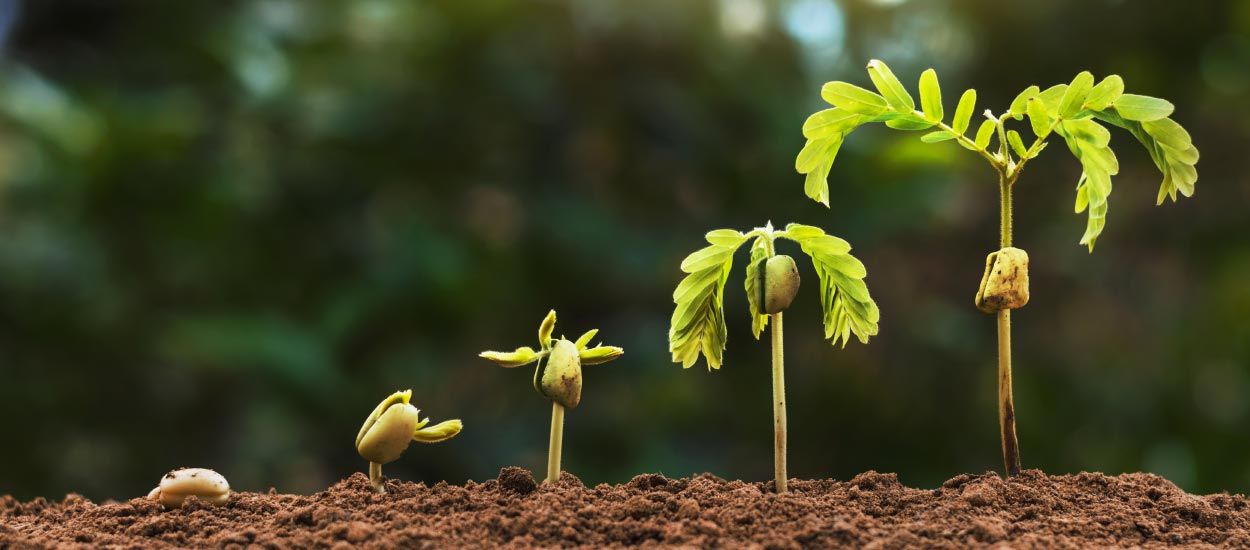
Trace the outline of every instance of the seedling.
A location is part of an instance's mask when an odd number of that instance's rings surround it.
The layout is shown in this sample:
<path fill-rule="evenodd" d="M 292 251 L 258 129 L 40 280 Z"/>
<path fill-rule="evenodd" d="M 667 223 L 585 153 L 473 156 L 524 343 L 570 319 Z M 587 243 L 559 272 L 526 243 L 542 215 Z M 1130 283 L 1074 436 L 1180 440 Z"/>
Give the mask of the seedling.
<path fill-rule="evenodd" d="M 537 362 L 533 378 L 533 386 L 537 392 L 553 402 L 546 482 L 558 482 L 561 470 L 563 420 L 565 409 L 573 409 L 580 403 L 582 387 L 582 365 L 592 365 L 606 363 L 623 355 L 623 348 L 612 346 L 587 347 L 599 329 L 589 330 L 573 343 L 563 337 L 556 339 L 552 337 L 556 321 L 556 312 L 552 309 L 541 322 L 538 333 L 540 348 L 537 352 L 531 347 L 521 347 L 511 352 L 484 351 L 479 355 L 506 368 L 515 368 Z"/>
<path fill-rule="evenodd" d="M 457 435 L 464 426 L 459 419 L 450 420 L 428 427 L 429 418 L 421 419 L 419 409 L 409 403 L 413 391 L 409 390 L 394 393 L 379 403 L 363 424 L 356 439 L 356 447 L 360 456 L 370 462 L 369 474 L 372 487 L 377 493 L 385 493 L 381 469 L 382 465 L 398 459 L 411 442 L 435 443 L 447 440 Z"/>
<path fill-rule="evenodd" d="M 728 229 L 713 230 L 705 235 L 709 245 L 687 256 L 680 266 L 686 275 L 672 294 L 676 307 L 672 317 L 669 338 L 673 361 L 688 369 L 697 362 L 700 355 L 705 357 L 709 370 L 721 368 L 727 333 L 723 310 L 724 287 L 732 267 L 734 253 L 743 244 L 753 239 L 744 282 L 756 340 L 771 320 L 775 484 L 778 492 L 787 491 L 786 448 L 787 436 L 784 375 L 783 312 L 791 303 L 799 288 L 800 278 L 793 257 L 775 254 L 775 241 L 779 238 L 792 240 L 811 258 L 819 279 L 825 337 L 844 347 L 852 334 L 863 344 L 878 331 L 879 311 L 864 282 L 867 271 L 861 262 L 849 254 L 851 247 L 847 242 L 812 226 L 790 224 L 782 231 L 776 231 L 770 223 L 746 233 Z"/>
<path fill-rule="evenodd" d="M 1169 117 L 1174 108 L 1170 102 L 1158 98 L 1125 93 L 1122 78 L 1111 74 L 1096 84 L 1092 73 L 1082 71 L 1068 84 L 1059 84 L 1044 90 L 1032 85 L 1019 94 L 999 116 L 988 110 L 973 137 L 966 135 L 976 104 L 976 90 L 964 91 L 949 122 L 945 122 L 939 83 L 934 69 L 925 70 L 919 78 L 920 111 L 902 84 L 882 61 L 871 60 L 866 67 L 878 93 L 844 82 L 828 82 L 820 93 L 833 107 L 810 115 L 802 128 L 807 141 L 796 160 L 796 171 L 806 175 L 805 192 L 811 198 L 829 207 L 828 173 L 846 136 L 857 127 L 870 122 L 884 122 L 887 127 L 902 130 L 931 130 L 919 139 L 927 143 L 953 141 L 984 158 L 997 173 L 1000 198 L 1000 250 L 990 253 L 975 303 L 983 312 L 997 314 L 998 340 L 999 419 L 1005 470 L 1010 477 L 1021 470 L 1012 393 L 1010 312 L 1028 303 L 1028 255 L 1012 245 L 1012 189 L 1026 165 L 1046 148 L 1048 138 L 1059 135 L 1080 163 L 1083 171 L 1076 184 L 1075 213 L 1088 212 L 1087 227 L 1079 242 L 1092 250 L 1105 225 L 1112 176 L 1118 173 L 1118 159 L 1109 146 L 1110 134 L 1104 123 L 1125 129 L 1141 142 L 1163 175 L 1156 202 L 1193 195 L 1199 154 L 1186 130 Z M 1027 116 L 1034 139 L 1028 147 L 1019 132 L 1005 128 L 1010 120 L 1023 121 Z"/>
<path fill-rule="evenodd" d="M 147 495 L 169 509 L 180 508 L 188 497 L 194 496 L 203 501 L 218 506 L 225 504 L 229 500 L 230 488 L 224 476 L 210 469 L 196 468 L 183 468 L 169 472 L 163 476 L 158 486 Z"/>

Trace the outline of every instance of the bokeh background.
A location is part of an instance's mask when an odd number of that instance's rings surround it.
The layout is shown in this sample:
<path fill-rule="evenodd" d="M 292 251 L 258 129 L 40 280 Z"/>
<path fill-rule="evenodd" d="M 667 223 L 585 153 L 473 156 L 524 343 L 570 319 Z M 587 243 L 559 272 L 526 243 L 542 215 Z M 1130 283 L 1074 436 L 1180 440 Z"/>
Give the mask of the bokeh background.
<path fill-rule="evenodd" d="M 1079 165 L 1060 144 L 1032 163 L 1017 187 L 1016 243 L 1032 253 L 1033 302 L 1015 316 L 1016 396 L 1024 464 L 1053 473 L 1154 471 L 1195 492 L 1250 491 L 1250 2 L 905 0 L 326 1 L 126 2 L 1 0 L 0 31 L 0 491 L 24 499 L 78 492 L 96 500 L 143 495 L 169 468 L 184 465 L 218 468 L 237 489 L 314 492 L 366 466 L 351 445 L 362 418 L 391 390 L 412 387 L 417 405 L 436 420 L 463 417 L 467 430 L 448 444 L 414 447 L 386 473 L 425 482 L 491 479 L 503 465 L 544 468 L 550 406 L 531 389 L 529 369 L 504 370 L 475 357 L 483 349 L 533 345 L 537 323 L 550 307 L 560 311 L 558 331 L 573 337 L 592 327 L 628 353 L 614 364 L 588 368 L 584 401 L 567 419 L 565 465 L 587 482 L 620 482 L 642 472 L 766 480 L 772 475 L 768 344 L 751 339 L 740 268 L 729 281 L 727 364 L 717 372 L 671 364 L 665 338 L 680 261 L 710 229 L 795 221 L 818 225 L 853 242 L 883 315 L 879 337 L 836 350 L 822 340 L 814 272 L 787 318 L 791 474 L 845 479 L 867 469 L 896 472 L 907 485 L 931 487 L 956 474 L 1000 469 L 995 398 L 995 322 L 971 305 L 987 252 L 996 247 L 997 198 L 993 170 L 955 144 L 922 145 L 915 135 L 872 126 L 852 134 L 832 171 L 832 209 L 806 199 L 793 165 L 805 116 L 821 107 L 820 84 L 836 79 L 867 85 L 866 60 L 884 58 L 910 87 L 926 66 L 938 69 L 950 111 L 959 89 L 977 87 L 981 106 L 1002 110 L 1023 87 L 1066 82 L 1080 70 L 1123 75 L 1130 91 L 1169 98 L 1202 152 L 1196 197 L 1154 207 L 1160 175 L 1136 141 L 1120 131 L 1112 139 L 1122 161 L 1106 230 L 1092 255 L 1077 243 L 1086 221 L 1071 211 Z"/>

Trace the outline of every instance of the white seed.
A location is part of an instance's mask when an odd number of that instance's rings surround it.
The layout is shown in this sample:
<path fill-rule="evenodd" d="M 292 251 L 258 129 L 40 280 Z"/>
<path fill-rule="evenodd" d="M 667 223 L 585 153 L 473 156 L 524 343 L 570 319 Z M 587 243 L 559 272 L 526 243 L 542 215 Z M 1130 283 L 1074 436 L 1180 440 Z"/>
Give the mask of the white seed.
<path fill-rule="evenodd" d="M 222 505 L 226 503 L 230 494 L 230 490 L 227 480 L 220 474 L 212 470 L 200 468 L 185 468 L 169 472 L 161 480 L 160 484 L 148 494 L 150 498 L 154 498 L 167 508 L 179 508 L 188 496 L 194 496 L 213 505 Z"/>

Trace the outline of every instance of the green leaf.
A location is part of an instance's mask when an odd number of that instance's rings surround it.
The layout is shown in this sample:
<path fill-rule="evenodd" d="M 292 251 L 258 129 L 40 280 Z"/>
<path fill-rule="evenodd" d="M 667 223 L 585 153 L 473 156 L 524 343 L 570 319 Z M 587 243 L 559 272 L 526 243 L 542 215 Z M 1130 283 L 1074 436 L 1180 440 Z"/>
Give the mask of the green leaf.
<path fill-rule="evenodd" d="M 586 349 L 590 342 L 598 332 L 598 329 L 591 329 L 578 338 L 575 342 L 575 346 L 580 350 Z"/>
<path fill-rule="evenodd" d="M 1177 193 L 1187 197 L 1193 194 L 1197 176 L 1195 165 L 1199 159 L 1198 150 L 1191 144 L 1183 150 L 1179 150 L 1160 141 L 1145 129 L 1147 122 L 1140 122 L 1126 119 L 1115 110 L 1104 110 L 1093 113 L 1096 119 L 1126 129 L 1143 144 L 1163 176 L 1157 197 L 1157 204 L 1162 204 L 1165 199 L 1177 200 Z M 1185 139 L 1169 123 L 1151 124 L 1151 129 L 1175 145 L 1181 145 Z"/>
<path fill-rule="evenodd" d="M 821 163 L 816 169 L 806 174 L 804 186 L 805 194 L 810 198 L 827 207 L 830 207 L 829 196 L 829 190 L 827 178 L 832 166 L 833 158 L 831 155 L 826 161 Z"/>
<path fill-rule="evenodd" d="M 1109 135 L 1106 129 L 1092 119 L 1062 121 L 1059 132 L 1082 165 L 1083 171 L 1078 183 L 1075 209 L 1079 212 L 1088 211 L 1088 218 L 1086 230 L 1079 243 L 1085 245 L 1092 251 L 1097 239 L 1105 226 L 1105 219 L 1108 209 L 1108 201 L 1112 188 L 1111 176 L 1118 173 L 1118 162 L 1113 151 L 1108 147 Z"/>
<path fill-rule="evenodd" d="M 1091 88 L 1092 88 L 1094 79 L 1091 73 L 1087 71 L 1081 71 L 1072 81 L 1067 88 L 1060 101 L 1058 108 L 1058 115 L 1062 118 L 1070 118 L 1080 111 Z"/>
<path fill-rule="evenodd" d="M 1091 119 L 1063 121 L 1062 124 L 1068 136 L 1074 137 L 1090 144 L 1097 148 L 1104 148 L 1108 146 L 1110 141 L 1110 133 L 1107 129 Z"/>
<path fill-rule="evenodd" d="M 919 84 L 919 90 L 922 108 L 926 118 L 932 121 L 940 122 L 944 115 L 939 82 L 935 70 L 931 68 L 923 72 L 920 77 Z"/>
<path fill-rule="evenodd" d="M 540 324 L 538 335 L 540 344 L 543 349 L 547 349 L 551 347 L 551 339 L 556 321 L 556 313 L 553 308 L 547 315 Z"/>
<path fill-rule="evenodd" d="M 920 138 L 922 142 L 929 143 L 937 143 L 954 139 L 957 137 L 955 133 L 943 130 L 935 131 L 924 135 Z"/>
<path fill-rule="evenodd" d="M 996 126 L 995 122 L 990 120 L 986 120 L 981 123 L 976 134 L 974 142 L 975 146 L 981 150 L 986 150 L 993 136 Z"/>
<path fill-rule="evenodd" d="M 809 140 L 796 159 L 796 171 L 806 174 L 805 185 L 805 192 L 807 196 L 829 207 L 829 194 L 827 177 L 842 142 L 844 134 L 838 134 L 830 138 L 818 140 Z"/>
<path fill-rule="evenodd" d="M 834 137 L 853 129 L 863 122 L 863 116 L 843 109 L 832 108 L 819 111 L 810 116 L 805 122 L 802 128 L 803 136 L 809 139 L 822 139 Z"/>
<path fill-rule="evenodd" d="M 717 234 L 716 242 L 689 255 L 682 263 L 682 270 L 688 274 L 679 284 L 672 295 L 676 306 L 670 323 L 669 346 L 673 361 L 680 363 L 686 368 L 695 364 L 701 354 L 706 358 L 709 369 L 717 369 L 721 366 L 727 333 L 723 311 L 724 286 L 732 266 L 733 254 L 745 239 L 745 234 L 739 239 L 730 239 L 727 230 L 711 232 Z"/>
<path fill-rule="evenodd" d="M 1048 114 L 1058 116 L 1058 109 L 1063 98 L 1066 94 L 1068 85 L 1064 84 L 1058 84 L 1047 89 L 1039 93 L 1037 97 L 1045 108 Z"/>
<path fill-rule="evenodd" d="M 873 92 L 845 82 L 836 81 L 825 84 L 822 88 L 821 95 L 824 100 L 836 107 L 854 113 L 872 116 L 887 110 L 888 106 L 885 98 Z"/>
<path fill-rule="evenodd" d="M 907 113 L 913 112 L 915 107 L 913 100 L 902 84 L 883 61 L 873 59 L 868 63 L 867 68 L 870 78 L 878 90 L 885 98 L 887 102 L 894 110 Z"/>
<path fill-rule="evenodd" d="M 1050 119 L 1043 101 L 1040 97 L 1028 100 L 1026 109 L 1033 132 L 1039 139 L 1044 138 L 1050 133 Z"/>
<path fill-rule="evenodd" d="M 1100 111 L 1105 109 L 1118 99 L 1123 92 L 1124 88 L 1123 80 L 1120 76 L 1112 74 L 1106 77 L 1091 89 L 1085 100 L 1084 108 L 1094 111 Z"/>
<path fill-rule="evenodd" d="M 1040 87 L 1033 85 L 1027 88 L 1018 95 L 1011 103 L 1008 114 L 1016 120 L 1022 120 L 1025 114 L 1028 100 L 1037 96 L 1040 92 Z"/>
<path fill-rule="evenodd" d="M 615 346 L 595 346 L 597 347 L 581 350 L 579 352 L 579 358 L 582 365 L 596 365 L 606 363 L 616 359 L 623 355 L 623 349 Z"/>
<path fill-rule="evenodd" d="M 1179 152 L 1190 149 L 1192 145 L 1192 139 L 1186 130 L 1169 117 L 1155 120 L 1141 122 L 1142 129 L 1161 144 Z"/>
<path fill-rule="evenodd" d="M 885 121 L 885 125 L 893 129 L 912 131 L 925 130 L 934 126 L 936 122 L 912 115 L 905 115 Z"/>
<path fill-rule="evenodd" d="M 817 228 L 792 224 L 780 236 L 795 241 L 812 260 L 820 281 L 825 336 L 836 346 L 840 341 L 844 348 L 852 334 L 863 343 L 878 332 L 879 309 L 871 297 L 863 280 L 866 274 L 863 264 L 849 254 L 850 246 L 843 240 L 826 234 Z"/>
<path fill-rule="evenodd" d="M 755 337 L 758 341 L 762 332 L 767 325 L 770 317 L 763 312 L 763 299 L 762 276 L 766 260 L 768 259 L 765 237 L 757 237 L 750 250 L 750 260 L 746 270 L 745 290 L 752 320 L 752 329 Z"/>
<path fill-rule="evenodd" d="M 1007 135 L 1008 143 L 1020 159 L 1028 159 L 1028 150 L 1025 146 L 1019 133 L 1014 130 L 1008 130 Z"/>
<path fill-rule="evenodd" d="M 955 133 L 962 135 L 966 130 L 970 122 L 975 106 L 977 95 L 975 89 L 969 89 L 964 92 L 959 101 L 954 115 L 952 121 L 951 126 Z"/>
<path fill-rule="evenodd" d="M 825 158 L 831 145 L 841 141 L 841 135 L 836 135 L 829 138 L 809 139 L 796 158 L 795 165 L 796 171 L 800 173 L 808 173 L 816 169 Z"/>
<path fill-rule="evenodd" d="M 1146 122 L 1161 119 L 1169 116 L 1174 111 L 1174 106 L 1166 100 L 1142 95 L 1130 94 L 1123 94 L 1112 103 L 1118 114 L 1126 120 Z"/>
<path fill-rule="evenodd" d="M 721 246 L 731 246 L 737 248 L 745 238 L 745 235 L 738 231 L 730 229 L 719 229 L 708 232 L 705 236 L 705 240 L 711 244 Z"/>
<path fill-rule="evenodd" d="M 530 347 L 521 347 L 511 352 L 507 352 L 487 351 L 483 352 L 478 356 L 494 362 L 505 368 L 511 368 L 525 365 L 533 362 L 537 360 L 542 356 Z"/>

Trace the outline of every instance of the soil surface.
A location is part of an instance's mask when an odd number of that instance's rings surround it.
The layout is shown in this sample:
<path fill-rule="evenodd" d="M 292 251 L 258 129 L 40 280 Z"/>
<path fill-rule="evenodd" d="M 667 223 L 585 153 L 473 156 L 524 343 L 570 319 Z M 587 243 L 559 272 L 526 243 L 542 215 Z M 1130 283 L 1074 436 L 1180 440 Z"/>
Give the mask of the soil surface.
<path fill-rule="evenodd" d="M 234 548 L 449 547 L 662 546 L 756 548 L 855 546 L 878 548 L 959 548 L 993 546 L 1018 548 L 1174 546 L 1250 548 L 1250 499 L 1243 495 L 1192 496 L 1161 477 L 1149 474 L 1048 476 L 1034 469 L 1008 481 L 992 473 L 959 476 L 930 491 L 901 486 L 894 474 L 864 473 L 849 481 L 790 481 L 790 494 L 774 495 L 770 484 L 727 481 L 707 474 L 681 480 L 643 474 L 624 484 L 586 487 L 573 475 L 565 474 L 557 485 L 539 485 L 527 470 L 505 467 L 495 480 L 458 486 L 387 480 L 388 495 L 373 494 L 364 474 L 356 474 L 312 496 L 253 493 L 232 494 L 227 504 L 218 508 L 192 498 L 182 509 L 168 510 L 145 498 L 98 504 L 72 494 L 60 502 L 0 500 L 0 548 L 113 547 L 148 548 L 202 546 Z"/>

